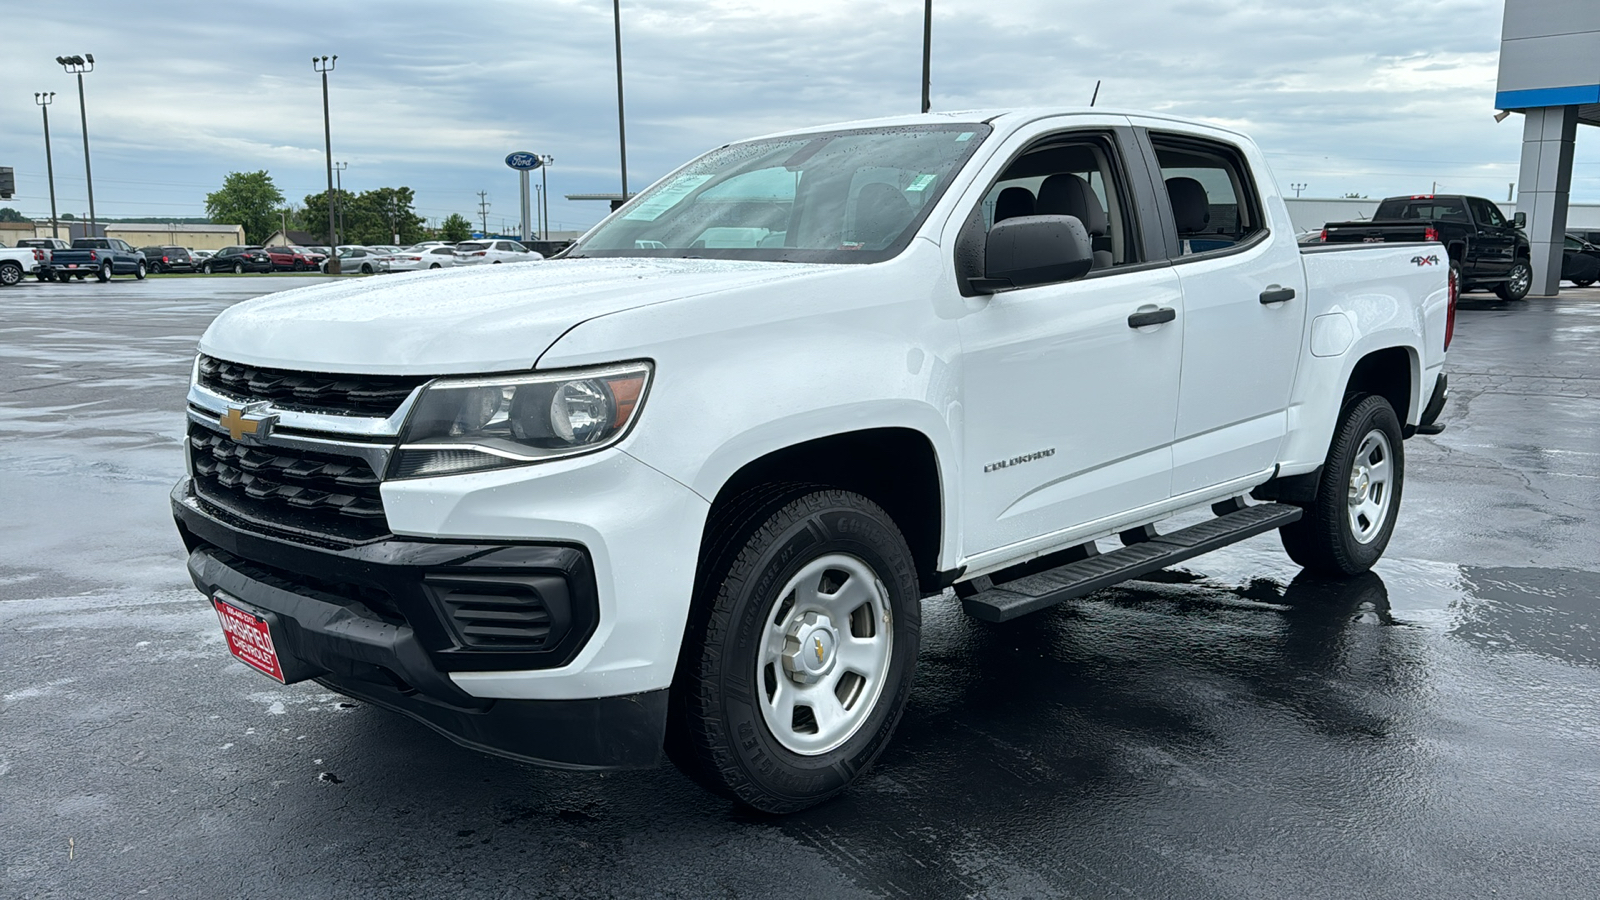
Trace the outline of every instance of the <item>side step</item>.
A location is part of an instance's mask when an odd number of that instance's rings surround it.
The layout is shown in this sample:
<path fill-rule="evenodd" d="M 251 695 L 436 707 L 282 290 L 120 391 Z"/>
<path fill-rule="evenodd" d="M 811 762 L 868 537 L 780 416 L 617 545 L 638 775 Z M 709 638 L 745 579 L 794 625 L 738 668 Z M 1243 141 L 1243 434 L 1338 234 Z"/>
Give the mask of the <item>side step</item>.
<path fill-rule="evenodd" d="M 1158 535 L 1149 527 L 1123 533 L 1124 547 L 1106 554 L 1092 554 L 1083 559 L 1003 583 L 963 598 L 965 613 L 988 622 L 1004 622 L 1092 592 L 1140 576 L 1299 520 L 1303 512 L 1300 507 L 1279 502 L 1245 507 L 1167 535 Z"/>

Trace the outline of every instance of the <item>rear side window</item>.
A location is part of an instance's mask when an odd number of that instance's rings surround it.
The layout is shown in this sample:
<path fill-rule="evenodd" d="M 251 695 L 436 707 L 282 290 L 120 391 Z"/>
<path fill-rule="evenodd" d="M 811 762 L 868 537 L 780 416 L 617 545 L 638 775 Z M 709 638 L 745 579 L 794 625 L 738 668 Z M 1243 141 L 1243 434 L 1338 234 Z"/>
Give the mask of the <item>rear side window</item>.
<path fill-rule="evenodd" d="M 1171 207 L 1180 243 L 1180 254 L 1186 256 L 1227 250 L 1247 242 L 1265 232 L 1265 223 L 1247 164 L 1235 148 L 1222 143 L 1184 136 L 1150 134 Z"/>

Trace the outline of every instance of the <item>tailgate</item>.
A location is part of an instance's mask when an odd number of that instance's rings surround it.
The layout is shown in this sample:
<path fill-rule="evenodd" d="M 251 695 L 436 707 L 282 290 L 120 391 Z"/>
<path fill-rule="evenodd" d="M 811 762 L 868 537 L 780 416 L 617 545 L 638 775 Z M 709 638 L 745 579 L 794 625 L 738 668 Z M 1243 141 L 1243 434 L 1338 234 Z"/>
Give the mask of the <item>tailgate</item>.
<path fill-rule="evenodd" d="M 1326 243 L 1394 243 L 1423 242 L 1427 240 L 1428 222 L 1389 222 L 1373 221 L 1330 224 L 1326 226 Z"/>

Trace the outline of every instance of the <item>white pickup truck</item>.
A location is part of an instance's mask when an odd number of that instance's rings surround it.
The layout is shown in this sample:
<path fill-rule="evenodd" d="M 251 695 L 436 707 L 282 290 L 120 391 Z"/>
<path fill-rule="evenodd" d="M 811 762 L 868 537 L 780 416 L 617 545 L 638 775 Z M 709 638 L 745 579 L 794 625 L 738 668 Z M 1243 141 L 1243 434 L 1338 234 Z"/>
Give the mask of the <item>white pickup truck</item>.
<path fill-rule="evenodd" d="M 1003 622 L 1275 528 L 1294 561 L 1334 577 L 1365 571 L 1384 551 L 1400 510 L 1406 437 L 1438 428 L 1455 296 L 1443 247 L 1428 244 L 1302 248 L 1259 149 L 1238 132 L 1159 115 L 1076 109 L 918 115 L 798 131 L 723 145 L 664 177 L 546 265 L 481 267 L 309 287 L 243 303 L 221 314 L 203 336 L 188 397 L 188 473 L 171 495 L 194 583 L 211 601 L 235 656 L 284 683 L 306 679 L 416 718 L 465 746 L 575 770 L 644 767 L 669 757 L 703 785 L 763 811 L 794 811 L 840 792 L 884 750 L 907 702 L 919 649 L 920 603 L 952 589 L 972 617 Z M 1164 520 L 1196 509 L 1214 514 L 1196 526 L 1160 529 Z"/>
<path fill-rule="evenodd" d="M 0 286 L 13 286 L 18 284 L 29 274 L 37 275 L 46 268 L 48 256 L 46 250 L 20 245 L 15 248 L 8 248 L 0 243 Z"/>

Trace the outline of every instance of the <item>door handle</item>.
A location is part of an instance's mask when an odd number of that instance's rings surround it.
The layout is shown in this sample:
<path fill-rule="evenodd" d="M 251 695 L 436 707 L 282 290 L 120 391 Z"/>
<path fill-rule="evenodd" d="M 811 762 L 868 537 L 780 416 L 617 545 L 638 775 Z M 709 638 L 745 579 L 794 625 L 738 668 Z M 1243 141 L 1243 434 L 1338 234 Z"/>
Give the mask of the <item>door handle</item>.
<path fill-rule="evenodd" d="M 1128 327 L 1135 328 L 1162 324 L 1172 321 L 1177 317 L 1174 308 L 1164 307 L 1152 311 L 1132 313 L 1128 318 Z"/>
<path fill-rule="evenodd" d="M 1261 292 L 1259 296 L 1260 304 L 1268 304 L 1285 302 L 1294 298 L 1296 294 L 1293 288 L 1271 287 Z"/>

